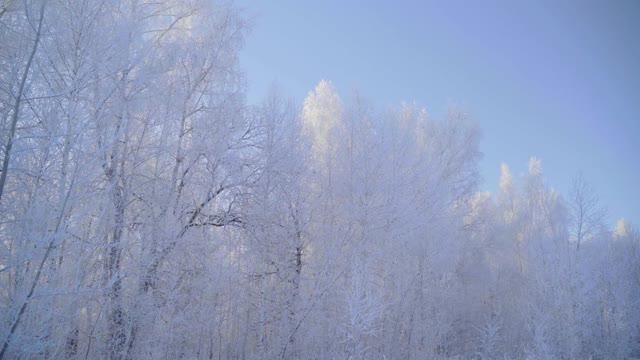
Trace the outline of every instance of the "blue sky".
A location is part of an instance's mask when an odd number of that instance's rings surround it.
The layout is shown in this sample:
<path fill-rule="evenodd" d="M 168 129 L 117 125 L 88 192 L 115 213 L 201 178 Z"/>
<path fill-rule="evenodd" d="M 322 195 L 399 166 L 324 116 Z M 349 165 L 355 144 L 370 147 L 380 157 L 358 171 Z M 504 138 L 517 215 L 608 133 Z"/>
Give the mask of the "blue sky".
<path fill-rule="evenodd" d="M 344 99 L 356 87 L 380 110 L 407 101 L 424 105 L 433 116 L 442 116 L 450 104 L 460 107 L 479 123 L 483 133 L 481 171 L 484 181 L 480 188 L 494 192 L 497 188 L 501 162 L 506 162 L 516 176 L 526 171 L 529 156 L 541 158 L 545 175 L 552 186 L 566 194 L 576 173 L 581 170 L 597 192 L 603 205 L 609 209 L 609 222 L 613 225 L 621 216 L 640 226 L 640 20 L 640 0 L 525 1 L 256 1 L 242 0 L 237 2 L 252 19 L 253 27 L 241 55 L 241 63 L 249 84 L 249 102 L 260 102 L 275 80 L 284 93 L 301 101 L 321 79 L 332 80 Z"/>

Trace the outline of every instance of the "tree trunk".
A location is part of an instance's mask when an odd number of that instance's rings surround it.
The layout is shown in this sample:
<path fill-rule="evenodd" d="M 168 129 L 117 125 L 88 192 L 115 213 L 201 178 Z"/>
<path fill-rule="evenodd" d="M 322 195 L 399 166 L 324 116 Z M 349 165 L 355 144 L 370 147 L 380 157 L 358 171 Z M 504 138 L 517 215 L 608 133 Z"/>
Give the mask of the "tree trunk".
<path fill-rule="evenodd" d="M 13 109 L 9 134 L 7 143 L 5 147 L 4 156 L 2 167 L 2 171 L 0 174 L 0 205 L 6 181 L 9 162 L 19 115 L 20 108 L 28 75 L 40 41 L 46 1 L 43 1 L 40 11 L 40 16 L 32 50 L 30 54 L 21 79 L 16 100 Z M 4 352 L 3 350 L 0 354 L 0 359 Z"/>

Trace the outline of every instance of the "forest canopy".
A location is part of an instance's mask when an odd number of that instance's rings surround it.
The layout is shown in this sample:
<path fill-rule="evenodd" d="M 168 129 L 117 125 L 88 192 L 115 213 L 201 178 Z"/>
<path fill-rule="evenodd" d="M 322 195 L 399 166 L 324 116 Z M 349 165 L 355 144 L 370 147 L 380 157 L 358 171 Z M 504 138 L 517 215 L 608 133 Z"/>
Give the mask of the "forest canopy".
<path fill-rule="evenodd" d="M 406 102 L 380 112 L 358 92 L 339 95 L 330 81 L 321 80 L 300 104 L 275 89 L 257 106 L 246 101 L 247 82 L 239 66 L 239 53 L 250 24 L 234 4 L 225 1 L 63 0 L 4 1 L 0 7 L 0 338 L 0 359 L 478 359 L 619 359 L 640 357 L 640 232 L 622 219 L 611 225 L 588 180 L 578 174 L 570 192 L 562 195 L 546 182 L 541 159 L 531 157 L 527 173 L 516 177 L 504 163 L 497 193 L 480 192 L 481 130 L 466 111 L 452 107 L 441 119 L 432 117 L 419 105 Z"/>

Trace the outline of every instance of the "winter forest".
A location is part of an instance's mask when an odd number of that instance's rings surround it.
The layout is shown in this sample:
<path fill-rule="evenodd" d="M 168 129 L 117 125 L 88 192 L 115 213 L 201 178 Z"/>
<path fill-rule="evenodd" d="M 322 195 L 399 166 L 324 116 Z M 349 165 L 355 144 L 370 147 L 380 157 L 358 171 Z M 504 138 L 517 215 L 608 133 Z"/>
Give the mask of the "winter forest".
<path fill-rule="evenodd" d="M 420 105 L 405 103 L 380 111 L 359 92 L 339 95 L 330 81 L 322 81 L 298 104 L 276 89 L 258 105 L 249 105 L 244 94 L 249 85 L 239 65 L 239 52 L 251 24 L 236 5 L 225 1 L 67 0 L 8 0 L 0 6 L 0 137 L 1 143 L 0 216 L 0 359 L 640 359 L 640 233 L 624 220 L 610 222 L 587 178 L 576 176 L 572 190 L 561 194 L 545 181 L 542 161 L 531 157 L 526 175 L 514 176 L 504 164 L 497 193 L 480 191 L 480 130 L 467 112 L 453 107 L 444 118 L 431 118 Z"/>

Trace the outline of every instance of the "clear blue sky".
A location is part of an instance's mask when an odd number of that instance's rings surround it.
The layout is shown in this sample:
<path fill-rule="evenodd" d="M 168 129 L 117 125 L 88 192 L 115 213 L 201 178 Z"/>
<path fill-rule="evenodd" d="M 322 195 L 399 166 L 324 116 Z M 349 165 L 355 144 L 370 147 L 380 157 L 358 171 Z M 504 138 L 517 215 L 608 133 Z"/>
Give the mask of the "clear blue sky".
<path fill-rule="evenodd" d="M 242 0 L 237 2 L 253 20 L 253 27 L 240 58 L 249 84 L 249 102 L 259 102 L 275 80 L 286 94 L 301 101 L 321 79 L 332 80 L 343 97 L 348 97 L 355 86 L 380 110 L 403 101 L 415 101 L 435 116 L 441 116 L 451 103 L 461 107 L 479 123 L 483 133 L 481 171 L 484 181 L 481 188 L 494 192 L 497 188 L 501 162 L 506 162 L 517 176 L 526 170 L 529 156 L 542 157 L 543 169 L 550 184 L 566 195 L 574 175 L 581 170 L 596 190 L 603 205 L 609 209 L 609 222 L 613 225 L 621 216 L 640 226 L 640 0 L 524 1 L 254 1 Z"/>

